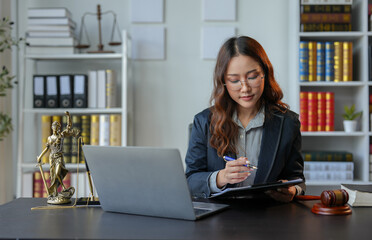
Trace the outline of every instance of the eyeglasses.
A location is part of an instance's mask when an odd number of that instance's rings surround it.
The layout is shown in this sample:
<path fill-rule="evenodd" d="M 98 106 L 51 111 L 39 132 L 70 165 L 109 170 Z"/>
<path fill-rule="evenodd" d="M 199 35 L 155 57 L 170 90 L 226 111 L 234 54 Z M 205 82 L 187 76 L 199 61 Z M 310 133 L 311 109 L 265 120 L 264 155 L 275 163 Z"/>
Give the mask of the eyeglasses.
<path fill-rule="evenodd" d="M 253 76 L 248 76 L 245 81 L 235 80 L 227 80 L 225 86 L 231 90 L 236 91 L 240 90 L 243 86 L 243 84 L 246 84 L 252 88 L 255 88 L 260 86 L 265 75 L 261 76 L 257 72 L 257 75 Z"/>

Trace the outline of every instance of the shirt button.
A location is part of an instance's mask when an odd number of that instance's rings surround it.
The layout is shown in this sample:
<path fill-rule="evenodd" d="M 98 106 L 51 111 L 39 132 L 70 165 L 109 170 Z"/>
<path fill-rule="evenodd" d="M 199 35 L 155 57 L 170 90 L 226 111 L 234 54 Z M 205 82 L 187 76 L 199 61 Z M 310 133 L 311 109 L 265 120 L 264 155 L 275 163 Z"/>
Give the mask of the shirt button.
<path fill-rule="evenodd" d="M 244 136 L 242 135 L 240 135 L 240 137 L 242 140 Z"/>

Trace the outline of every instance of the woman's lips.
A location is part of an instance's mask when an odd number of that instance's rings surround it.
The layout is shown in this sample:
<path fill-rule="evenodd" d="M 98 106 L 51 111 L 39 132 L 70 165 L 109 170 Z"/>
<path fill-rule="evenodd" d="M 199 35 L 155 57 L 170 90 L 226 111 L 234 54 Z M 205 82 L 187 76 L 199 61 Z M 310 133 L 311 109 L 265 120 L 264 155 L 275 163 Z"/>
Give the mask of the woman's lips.
<path fill-rule="evenodd" d="M 253 99 L 253 95 L 249 96 L 241 96 L 240 98 L 245 101 L 249 101 Z"/>

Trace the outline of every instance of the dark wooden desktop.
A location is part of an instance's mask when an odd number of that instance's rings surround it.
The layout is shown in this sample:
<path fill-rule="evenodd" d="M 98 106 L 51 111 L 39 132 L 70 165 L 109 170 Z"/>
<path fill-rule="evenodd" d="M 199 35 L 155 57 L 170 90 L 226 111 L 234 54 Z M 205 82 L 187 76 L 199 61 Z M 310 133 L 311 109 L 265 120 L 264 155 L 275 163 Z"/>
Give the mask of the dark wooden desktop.
<path fill-rule="evenodd" d="M 294 202 L 286 204 L 278 203 L 268 200 L 247 200 L 230 202 L 231 208 L 197 221 L 189 221 L 131 215 L 105 212 L 99 207 L 47 210 L 30 210 L 33 207 L 46 205 L 46 199 L 21 198 L 0 206 L 0 238 L 37 239 L 45 238 L 50 239 L 56 238 L 63 239 L 370 239 L 372 235 L 372 208 L 353 208 L 352 215 L 340 216 L 322 216 L 313 214 L 310 210 L 315 201 L 307 202 Z"/>

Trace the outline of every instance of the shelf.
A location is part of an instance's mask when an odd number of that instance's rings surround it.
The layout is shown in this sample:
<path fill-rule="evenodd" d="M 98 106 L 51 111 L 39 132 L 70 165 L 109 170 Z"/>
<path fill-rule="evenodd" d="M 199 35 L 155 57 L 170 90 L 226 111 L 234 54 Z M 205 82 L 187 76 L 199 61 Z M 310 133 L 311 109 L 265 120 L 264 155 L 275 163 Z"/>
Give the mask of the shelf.
<path fill-rule="evenodd" d="M 330 40 L 328 39 L 337 40 L 342 40 L 342 41 L 358 39 L 359 38 L 364 36 L 363 32 L 359 31 L 353 31 L 349 32 L 300 32 L 299 35 L 300 38 L 303 39 L 322 40 Z"/>
<path fill-rule="evenodd" d="M 68 109 L 60 108 L 32 108 L 30 109 L 28 108 L 23 110 L 25 112 L 23 113 L 43 114 L 47 115 L 54 114 L 64 114 L 66 110 L 67 111 L 72 114 L 107 114 L 122 113 L 122 108 L 109 108 L 105 109 L 101 108 L 102 109 L 96 108 L 98 109 L 84 108 L 77 108 L 73 109 L 69 108 Z"/>
<path fill-rule="evenodd" d="M 364 132 L 359 131 L 357 132 L 348 133 L 343 131 L 335 131 L 331 132 L 301 132 L 301 135 L 304 137 L 336 137 L 340 136 L 345 137 L 360 137 L 365 136 Z"/>
<path fill-rule="evenodd" d="M 357 180 L 353 181 L 347 180 L 349 181 L 322 181 L 318 180 L 320 181 L 306 181 L 306 185 L 309 186 L 332 186 L 344 184 L 370 184 L 372 183 L 367 181 L 363 181 Z"/>
<path fill-rule="evenodd" d="M 67 163 L 69 164 L 65 164 L 65 166 L 68 170 L 72 172 L 76 172 L 79 167 L 79 171 L 84 171 L 86 170 L 86 166 L 82 163 L 78 164 Z M 22 163 L 18 166 L 21 168 L 25 171 L 37 171 L 40 169 L 37 167 L 36 158 L 35 156 L 35 163 Z M 49 170 L 49 164 L 45 164 L 43 165 L 42 166 L 44 171 Z"/>
<path fill-rule="evenodd" d="M 313 86 L 320 87 L 363 87 L 365 84 L 365 82 L 358 81 L 342 82 L 328 82 L 324 81 L 320 82 L 319 81 L 315 81 L 313 82 L 300 82 L 299 86 L 300 85 L 302 87 L 315 87 Z M 372 85 L 372 81 L 371 83 L 367 83 Z"/>
<path fill-rule="evenodd" d="M 28 59 L 37 60 L 81 60 L 88 59 L 86 60 L 93 59 L 116 59 L 120 60 L 122 58 L 122 54 L 120 53 L 113 53 L 109 54 L 71 54 L 51 55 L 28 55 L 24 56 Z"/>

